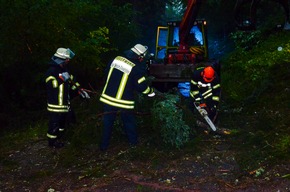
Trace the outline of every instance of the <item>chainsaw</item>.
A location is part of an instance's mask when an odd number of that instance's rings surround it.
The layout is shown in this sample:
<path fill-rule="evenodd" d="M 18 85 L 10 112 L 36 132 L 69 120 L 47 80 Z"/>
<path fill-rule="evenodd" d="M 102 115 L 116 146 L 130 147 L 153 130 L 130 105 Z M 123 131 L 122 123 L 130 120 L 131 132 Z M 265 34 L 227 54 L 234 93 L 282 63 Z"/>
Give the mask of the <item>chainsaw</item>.
<path fill-rule="evenodd" d="M 217 130 L 215 126 L 211 120 L 208 116 L 208 112 L 204 109 L 198 105 L 194 102 L 194 105 L 197 110 L 200 114 L 206 121 L 213 131 L 216 131 Z"/>

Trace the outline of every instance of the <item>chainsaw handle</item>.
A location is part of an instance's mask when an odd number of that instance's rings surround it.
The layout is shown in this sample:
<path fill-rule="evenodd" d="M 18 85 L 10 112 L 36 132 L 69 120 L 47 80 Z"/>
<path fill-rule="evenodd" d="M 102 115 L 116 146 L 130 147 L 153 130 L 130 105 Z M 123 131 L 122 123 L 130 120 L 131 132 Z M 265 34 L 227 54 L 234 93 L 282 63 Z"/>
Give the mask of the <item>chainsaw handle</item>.
<path fill-rule="evenodd" d="M 206 109 L 202 108 L 200 104 L 199 106 L 195 101 L 194 104 L 195 107 L 201 115 L 201 116 L 205 117 L 204 116 L 208 115 L 208 111 L 207 113 Z"/>

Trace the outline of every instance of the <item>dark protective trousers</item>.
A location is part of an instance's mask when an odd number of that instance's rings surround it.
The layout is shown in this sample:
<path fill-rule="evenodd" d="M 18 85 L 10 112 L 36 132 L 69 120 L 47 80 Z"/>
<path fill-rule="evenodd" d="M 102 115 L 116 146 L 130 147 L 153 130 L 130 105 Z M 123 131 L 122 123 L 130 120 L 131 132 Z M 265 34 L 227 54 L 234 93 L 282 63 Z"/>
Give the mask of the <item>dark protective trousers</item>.
<path fill-rule="evenodd" d="M 120 114 L 123 124 L 125 133 L 127 137 L 128 141 L 130 145 L 136 145 L 138 141 L 138 137 L 136 127 L 136 121 L 135 117 L 134 110 L 123 109 L 104 104 L 104 108 L 103 125 L 102 137 L 100 147 L 101 150 L 105 150 L 108 148 L 110 141 L 112 133 L 114 122 L 116 118 L 118 110 L 119 112 L 120 110 Z"/>
<path fill-rule="evenodd" d="M 69 113 L 61 113 L 49 112 L 49 119 L 48 134 L 55 137 L 55 139 L 59 139 L 59 137 L 61 137 L 64 131 L 66 122 L 67 114 Z M 53 138 L 48 138 L 51 139 Z"/>

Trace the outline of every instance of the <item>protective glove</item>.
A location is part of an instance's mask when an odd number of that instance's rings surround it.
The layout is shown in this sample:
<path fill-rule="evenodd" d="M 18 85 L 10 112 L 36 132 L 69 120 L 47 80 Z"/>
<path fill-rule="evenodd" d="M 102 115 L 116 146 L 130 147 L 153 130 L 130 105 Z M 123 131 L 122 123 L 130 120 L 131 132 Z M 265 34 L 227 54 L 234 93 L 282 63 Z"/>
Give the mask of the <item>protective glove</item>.
<path fill-rule="evenodd" d="M 155 96 L 155 92 L 151 92 L 153 93 L 148 94 L 148 97 L 154 97 Z"/>
<path fill-rule="evenodd" d="M 68 72 L 64 72 L 60 74 L 59 73 L 59 78 L 63 80 L 65 82 L 69 80 L 70 78 L 70 76 Z"/>
<path fill-rule="evenodd" d="M 83 89 L 80 89 L 79 92 L 80 96 L 84 99 L 90 99 L 90 97 L 88 93 Z"/>

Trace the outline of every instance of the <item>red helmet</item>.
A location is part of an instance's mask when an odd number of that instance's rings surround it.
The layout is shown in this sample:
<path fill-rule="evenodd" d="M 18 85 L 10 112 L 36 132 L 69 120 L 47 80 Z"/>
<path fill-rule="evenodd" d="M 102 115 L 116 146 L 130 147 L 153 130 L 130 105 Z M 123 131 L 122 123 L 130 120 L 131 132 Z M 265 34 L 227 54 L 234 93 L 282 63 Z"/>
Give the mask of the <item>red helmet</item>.
<path fill-rule="evenodd" d="M 210 67 L 205 67 L 202 73 L 203 79 L 207 82 L 211 82 L 214 78 L 215 76 L 215 72 L 213 68 L 209 66 Z"/>

